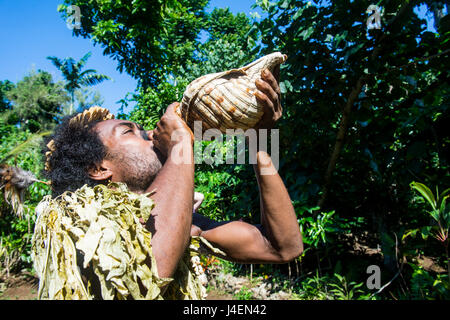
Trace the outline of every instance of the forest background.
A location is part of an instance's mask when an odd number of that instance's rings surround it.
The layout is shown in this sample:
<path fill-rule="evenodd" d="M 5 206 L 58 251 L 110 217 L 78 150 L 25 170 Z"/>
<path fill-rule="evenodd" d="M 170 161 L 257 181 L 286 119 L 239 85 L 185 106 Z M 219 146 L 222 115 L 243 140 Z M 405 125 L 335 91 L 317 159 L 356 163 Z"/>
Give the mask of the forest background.
<path fill-rule="evenodd" d="M 121 97 L 117 117 L 138 122 L 151 130 L 171 102 L 180 101 L 187 83 L 205 74 L 240 67 L 265 54 L 280 51 L 289 57 L 282 66 L 280 83 L 284 116 L 277 124 L 280 135 L 280 173 L 291 196 L 305 244 L 303 256 L 285 265 L 243 265 L 214 261 L 215 265 L 232 273 L 261 277 L 288 288 L 296 299 L 449 299 L 450 279 L 449 243 L 450 211 L 446 201 L 450 184 L 449 165 L 449 84 L 450 20 L 445 2 L 392 0 L 378 1 L 332 1 L 256 0 L 252 12 L 235 13 L 223 8 L 208 8 L 209 0 L 170 0 L 110 1 L 74 0 L 62 2 L 58 9 L 62 20 L 73 26 L 73 37 L 90 39 L 121 73 L 126 73 L 135 80 L 136 88 Z M 48 51 L 48 60 L 54 65 L 52 70 L 33 70 L 16 82 L 4 78 L 0 83 L 0 163 L 30 171 L 40 180 L 43 167 L 42 137 L 48 134 L 64 115 L 95 105 L 105 105 L 101 93 L 94 86 L 111 80 L 103 71 L 89 68 L 89 52 L 80 59 L 57 57 Z M 248 165 L 215 165 L 201 164 L 196 166 L 196 190 L 206 195 L 200 213 L 217 220 L 242 219 L 251 223 L 259 223 L 259 200 L 253 169 Z M 49 191 L 49 185 L 35 181 L 19 200 L 12 197 L 3 184 L 0 202 L 0 275 L 3 279 L 22 271 L 33 272 L 30 256 L 30 240 L 33 232 L 36 205 Z M 379 270 L 380 280 L 371 286 L 369 270 Z M 81 11 L 80 24 L 74 19 L 73 5 Z M 55 80 L 52 72 L 61 72 L 62 80 Z M 211 261 L 204 260 L 205 268 L 211 268 Z M 243 291 L 239 297 L 252 298 Z"/>

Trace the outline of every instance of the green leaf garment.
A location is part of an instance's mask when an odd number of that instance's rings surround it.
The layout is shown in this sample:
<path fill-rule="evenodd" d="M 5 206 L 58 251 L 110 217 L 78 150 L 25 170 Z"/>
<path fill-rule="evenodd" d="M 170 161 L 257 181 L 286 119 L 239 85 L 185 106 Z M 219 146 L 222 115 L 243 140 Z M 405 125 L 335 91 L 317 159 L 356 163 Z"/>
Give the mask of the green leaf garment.
<path fill-rule="evenodd" d="M 38 299 L 202 299 L 206 297 L 206 277 L 199 263 L 199 254 L 210 252 L 224 253 L 213 247 L 203 237 L 192 237 L 191 242 L 179 264 L 173 278 L 162 278 L 158 276 L 157 268 L 151 245 L 151 234 L 140 221 L 147 221 L 154 206 L 153 201 L 145 194 L 137 194 L 129 191 L 124 183 L 111 183 L 107 186 L 101 184 L 94 187 L 84 186 L 74 192 L 66 192 L 54 199 L 47 195 L 42 201 L 44 209 L 37 219 L 32 242 L 32 257 L 39 280 Z"/>

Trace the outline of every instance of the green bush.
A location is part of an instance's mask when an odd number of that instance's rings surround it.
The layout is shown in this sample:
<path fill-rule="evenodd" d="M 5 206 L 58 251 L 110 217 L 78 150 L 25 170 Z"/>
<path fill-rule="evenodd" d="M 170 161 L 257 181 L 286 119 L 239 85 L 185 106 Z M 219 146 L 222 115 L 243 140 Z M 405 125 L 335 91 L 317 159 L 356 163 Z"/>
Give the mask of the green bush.
<path fill-rule="evenodd" d="M 0 240 L 1 246 L 4 253 L 0 258 L 0 263 L 4 271 L 19 271 L 23 269 L 31 270 L 32 266 L 30 255 L 31 243 L 31 238 L 34 230 L 35 216 L 35 207 L 44 195 L 50 194 L 50 187 L 41 183 L 35 183 L 28 188 L 25 194 L 23 206 L 24 206 L 24 213 L 22 219 L 16 216 L 11 207 L 4 199 L 3 194 L 0 198 Z M 22 130 L 16 126 L 6 124 L 0 120 L 0 131 L 4 137 L 0 144 L 0 160 L 11 154 L 17 146 L 22 145 L 27 141 L 31 142 L 24 147 L 17 150 L 15 154 L 9 156 L 6 162 L 8 165 L 17 166 L 25 170 L 30 171 L 38 178 L 43 167 L 43 162 L 40 149 L 41 137 L 34 134 L 27 130 Z"/>

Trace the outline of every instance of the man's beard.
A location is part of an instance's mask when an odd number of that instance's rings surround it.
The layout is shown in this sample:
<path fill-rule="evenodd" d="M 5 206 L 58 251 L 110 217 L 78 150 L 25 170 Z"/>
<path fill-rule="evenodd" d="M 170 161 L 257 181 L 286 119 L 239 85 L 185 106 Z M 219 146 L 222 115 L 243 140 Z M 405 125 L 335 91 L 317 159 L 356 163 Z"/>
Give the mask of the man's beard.
<path fill-rule="evenodd" d="M 131 191 L 138 193 L 146 192 L 145 191 L 151 184 L 162 167 L 165 160 L 156 153 L 152 155 L 137 153 L 127 153 L 118 155 L 118 154 L 113 155 L 115 161 L 120 161 L 123 174 L 122 182 L 126 184 Z"/>

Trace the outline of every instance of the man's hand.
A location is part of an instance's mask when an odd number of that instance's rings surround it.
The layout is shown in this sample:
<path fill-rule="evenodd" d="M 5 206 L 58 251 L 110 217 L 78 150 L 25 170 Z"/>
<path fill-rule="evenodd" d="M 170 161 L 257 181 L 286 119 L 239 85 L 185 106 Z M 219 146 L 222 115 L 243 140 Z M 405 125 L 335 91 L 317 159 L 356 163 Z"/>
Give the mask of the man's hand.
<path fill-rule="evenodd" d="M 179 103 L 172 103 L 167 109 L 150 136 L 154 145 L 167 159 L 162 168 L 146 191 L 157 190 L 149 196 L 156 204 L 146 224 L 146 228 L 152 233 L 152 248 L 157 265 L 159 277 L 172 277 L 189 243 L 193 209 L 194 187 L 193 134 L 184 121 L 174 112 Z"/>
<path fill-rule="evenodd" d="M 257 179 L 260 195 L 261 226 L 256 226 L 240 221 L 217 222 L 195 213 L 193 217 L 193 225 L 191 229 L 191 235 L 200 235 L 227 254 L 223 259 L 245 263 L 285 263 L 299 256 L 303 250 L 302 236 L 297 221 L 297 217 L 287 190 L 281 178 L 274 167 L 270 157 L 265 151 L 259 151 L 254 148 L 257 153 L 257 163 L 254 167 Z M 282 115 L 282 110 L 280 100 L 280 90 L 278 83 L 279 66 L 273 73 L 262 71 L 262 81 L 255 81 L 258 90 L 255 94 L 258 100 L 264 107 L 265 111 L 261 120 L 254 129 L 271 129 L 275 123 Z M 272 173 L 268 174 L 262 174 L 262 168 L 269 168 Z"/>
<path fill-rule="evenodd" d="M 257 99 L 264 107 L 264 113 L 262 119 L 258 123 L 254 129 L 272 129 L 275 123 L 282 115 L 282 109 L 280 99 L 281 97 L 280 88 L 278 84 L 279 74 L 279 64 L 274 70 L 273 74 L 267 69 L 262 70 L 261 75 L 261 80 L 256 80 L 255 84 L 258 90 L 255 94 Z"/>
<path fill-rule="evenodd" d="M 153 131 L 152 139 L 153 138 L 154 145 L 163 155 L 167 157 L 172 149 L 176 144 L 184 141 L 188 141 L 193 145 L 193 133 L 183 120 L 175 113 L 176 108 L 179 104 L 178 102 L 174 102 L 168 106 L 164 114 L 156 125 L 156 127 Z"/>

